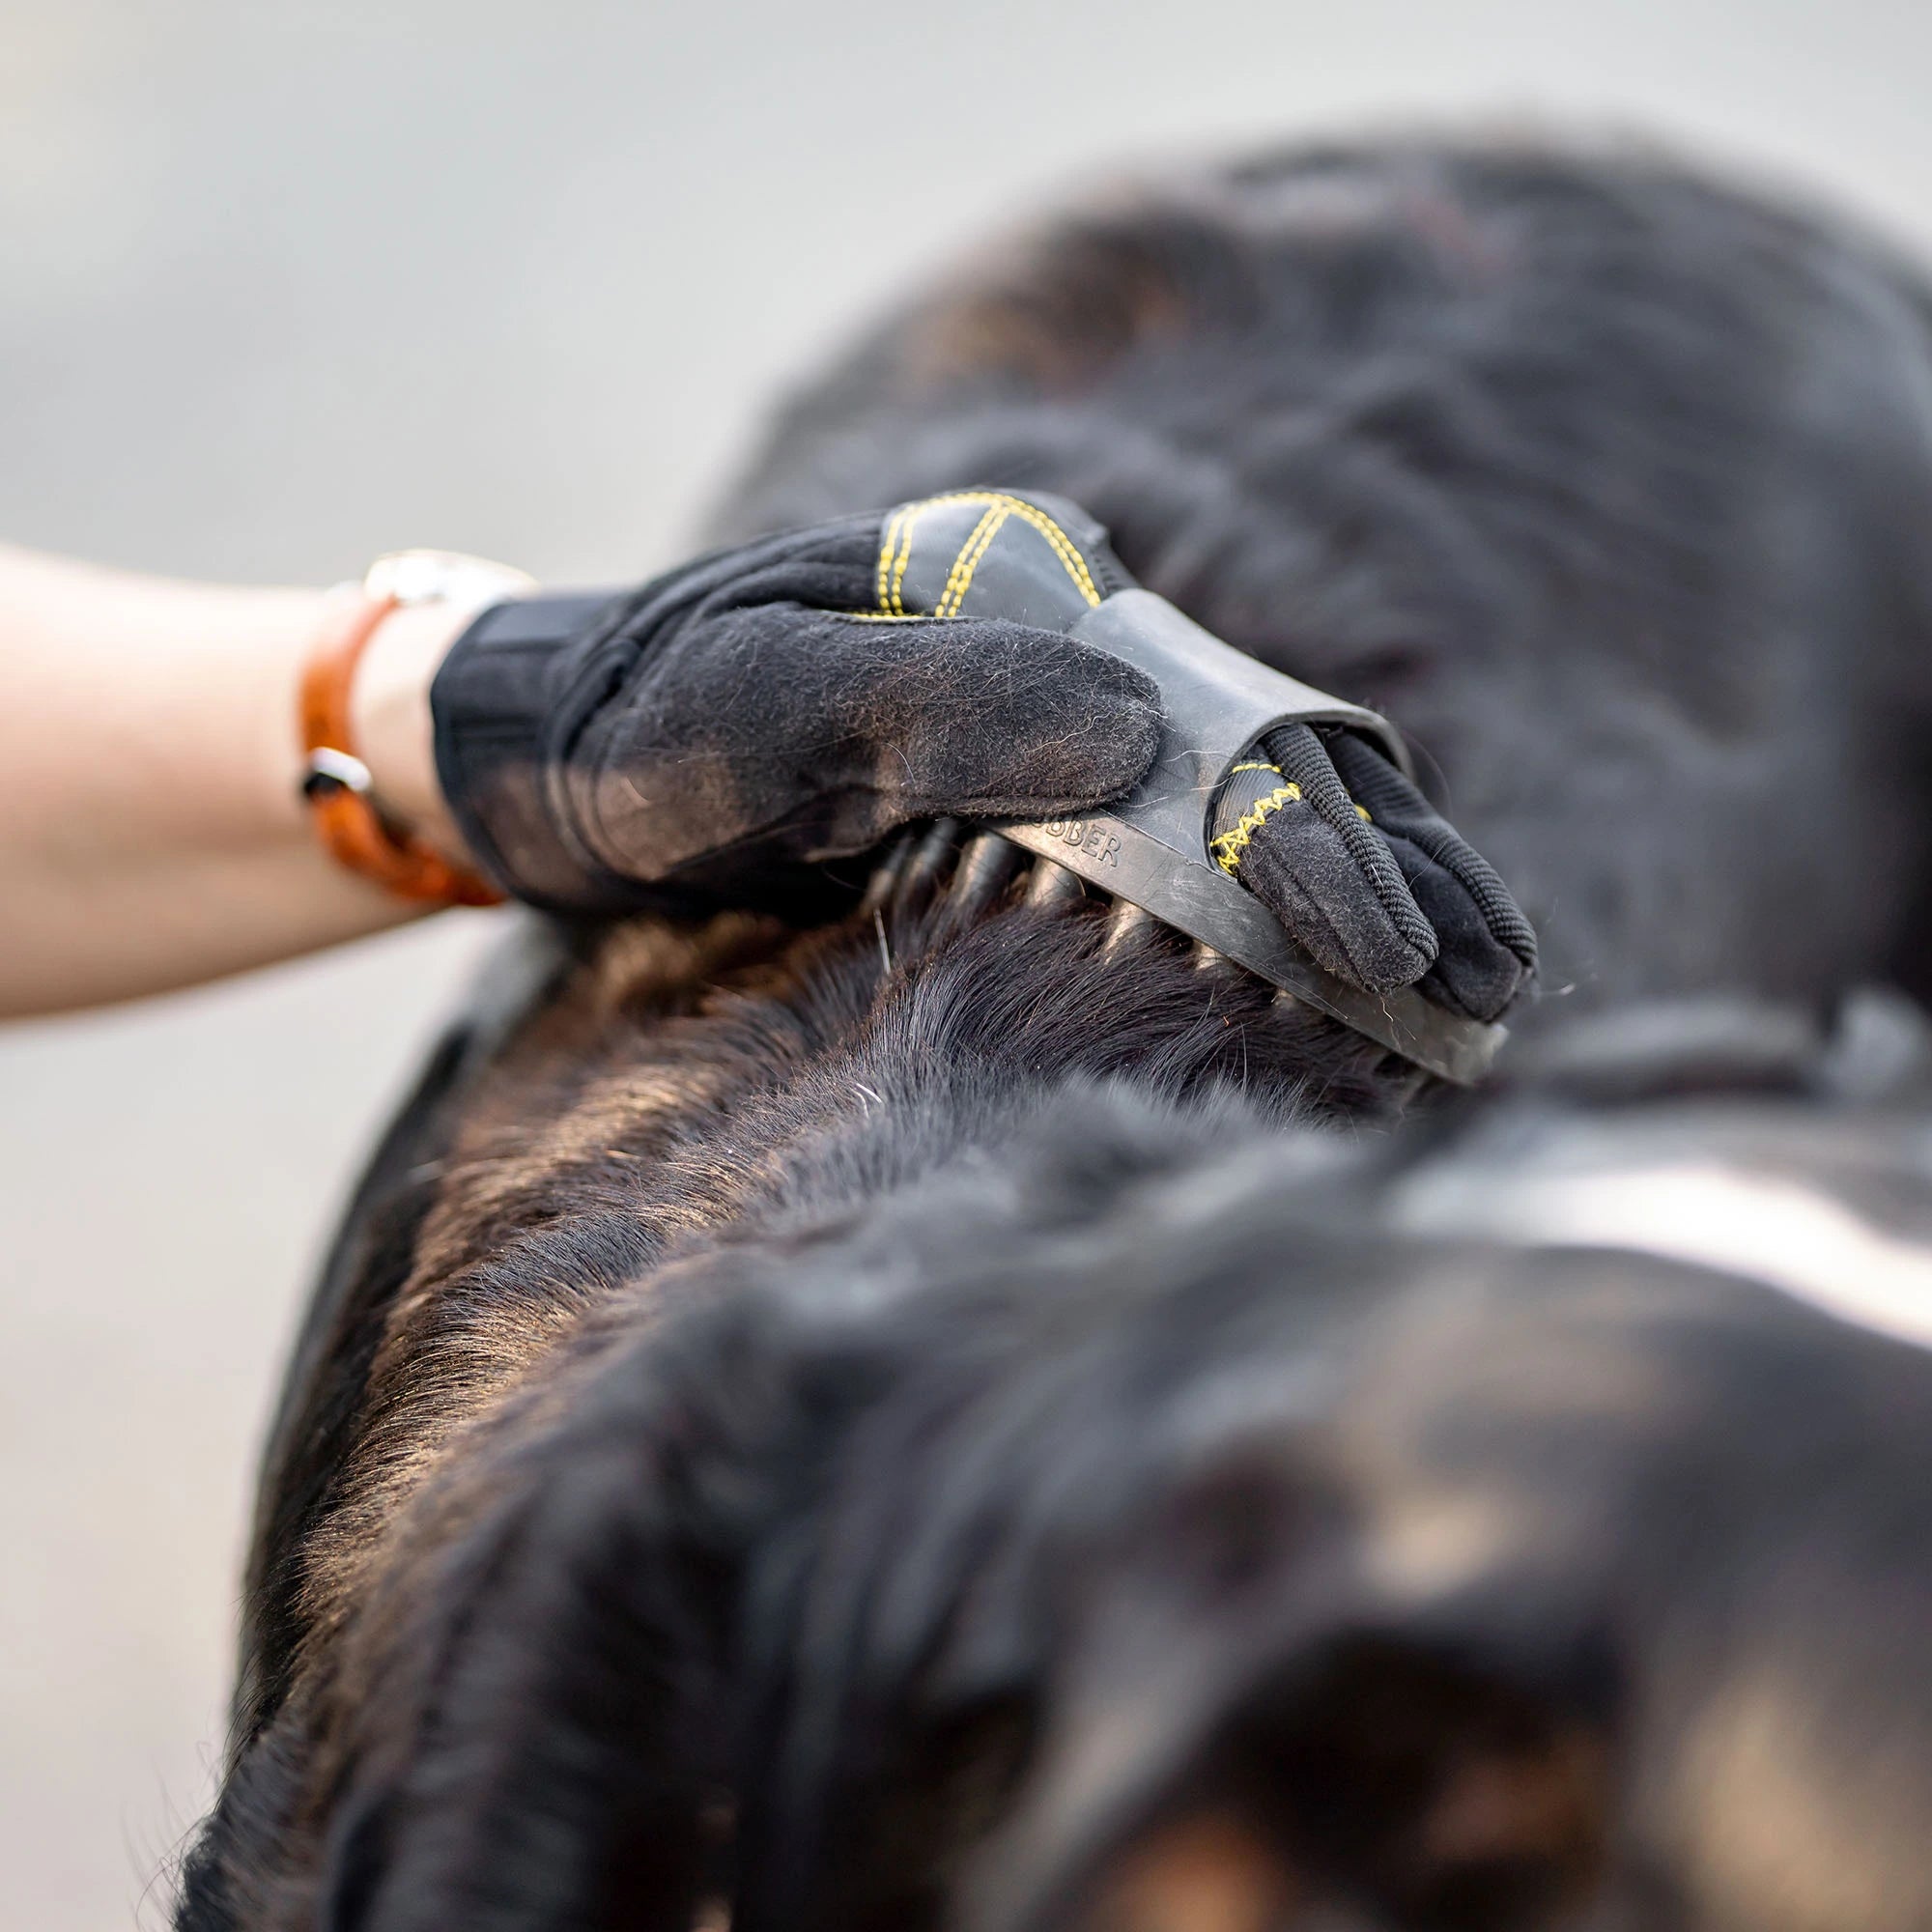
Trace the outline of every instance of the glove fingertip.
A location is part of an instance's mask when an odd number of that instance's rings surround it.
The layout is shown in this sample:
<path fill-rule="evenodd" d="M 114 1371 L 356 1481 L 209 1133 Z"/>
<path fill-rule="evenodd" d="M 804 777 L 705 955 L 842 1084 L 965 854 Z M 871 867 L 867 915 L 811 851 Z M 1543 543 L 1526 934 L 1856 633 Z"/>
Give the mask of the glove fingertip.
<path fill-rule="evenodd" d="M 1131 698 L 1111 704 L 1091 706 L 1078 718 L 1063 716 L 1039 721 L 1028 743 L 1002 756 L 996 769 L 984 774 L 990 788 L 1009 792 L 1024 802 L 1019 809 L 1057 811 L 1088 809 L 1122 800 L 1134 790 L 1156 761 L 1161 734 L 1161 719 L 1157 708 Z"/>
<path fill-rule="evenodd" d="M 1122 696 L 1102 722 L 1103 741 L 1113 747 L 1117 767 L 1124 787 L 1130 788 L 1148 774 L 1158 754 L 1163 729 L 1163 716 L 1156 692 L 1144 698 L 1136 696 Z"/>
<path fill-rule="evenodd" d="M 1158 685 L 1143 669 L 1115 655 L 1054 634 L 1040 634 L 1045 649 L 1031 657 L 1026 687 L 1012 722 L 1014 788 L 1083 807 L 1121 799 L 1144 778 L 1157 757 L 1165 723 Z"/>
<path fill-rule="evenodd" d="M 1440 939 L 1439 955 L 1424 988 L 1439 1003 L 1486 1023 L 1501 1017 L 1534 980 L 1536 972 L 1535 942 L 1527 923 L 1506 897 L 1503 902 L 1512 917 L 1498 920 L 1493 903 L 1467 879 L 1443 867 L 1422 850 L 1403 841 L 1393 845 L 1415 898 Z"/>
<path fill-rule="evenodd" d="M 1524 970 L 1516 955 L 1503 950 L 1487 958 L 1445 950 L 1422 982 L 1422 990 L 1440 1004 L 1483 1023 L 1493 1023 L 1505 1015 L 1533 982 L 1534 974 Z"/>
<path fill-rule="evenodd" d="M 1372 994 L 1390 994 L 1420 981 L 1438 958 L 1435 934 L 1417 913 L 1415 923 L 1397 924 L 1378 895 L 1371 890 L 1333 830 L 1308 814 L 1290 832 L 1273 816 L 1248 841 L 1237 875 L 1324 969 Z"/>

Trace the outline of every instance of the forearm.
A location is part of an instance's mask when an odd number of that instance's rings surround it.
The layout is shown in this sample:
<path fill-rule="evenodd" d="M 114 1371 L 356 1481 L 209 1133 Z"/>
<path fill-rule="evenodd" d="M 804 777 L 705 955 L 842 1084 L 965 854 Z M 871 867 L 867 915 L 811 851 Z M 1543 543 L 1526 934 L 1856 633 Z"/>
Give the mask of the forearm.
<path fill-rule="evenodd" d="M 153 992 L 283 958 L 397 923 L 419 910 L 343 870 L 314 841 L 300 798 L 296 694 L 326 606 L 321 591 L 226 589 L 130 576 L 0 547 L 0 902 L 7 910 L 0 958 L 0 1013 L 45 1011 Z M 428 750 L 427 679 L 457 620 L 434 608 L 394 612 L 376 639 L 357 683 L 357 724 L 385 794 L 435 836 L 441 826 Z"/>

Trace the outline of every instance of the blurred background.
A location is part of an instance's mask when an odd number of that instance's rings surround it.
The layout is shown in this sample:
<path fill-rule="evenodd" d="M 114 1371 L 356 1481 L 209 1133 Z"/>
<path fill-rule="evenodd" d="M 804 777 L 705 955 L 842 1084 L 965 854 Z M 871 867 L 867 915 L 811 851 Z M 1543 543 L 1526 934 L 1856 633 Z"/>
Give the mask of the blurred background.
<path fill-rule="evenodd" d="M 5 0 L 0 6 L 0 537 L 130 566 L 234 581 L 328 582 L 390 547 L 434 543 L 505 557 L 553 580 L 613 581 L 673 557 L 778 392 L 881 299 L 986 227 L 1122 167 L 1338 127 L 1479 119 L 1643 134 L 1845 205 L 1932 247 L 1932 12 L 1918 0 L 1353 0 L 1346 9 L 1300 0 L 984 0 L 972 10 L 719 0 L 678 9 L 638 0 L 386 0 L 364 7 L 274 0 Z M 0 1030 L 0 1922 L 50 1932 L 165 1921 L 166 1865 L 212 1790 L 253 1456 L 310 1266 L 358 1155 L 488 931 L 488 916 L 461 915 L 320 961 L 101 1016 Z"/>

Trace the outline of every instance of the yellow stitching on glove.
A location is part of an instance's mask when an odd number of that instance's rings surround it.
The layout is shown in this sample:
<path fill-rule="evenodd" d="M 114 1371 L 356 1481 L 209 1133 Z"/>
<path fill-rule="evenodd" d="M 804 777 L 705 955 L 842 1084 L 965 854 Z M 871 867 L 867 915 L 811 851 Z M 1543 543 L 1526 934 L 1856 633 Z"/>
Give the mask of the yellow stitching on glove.
<path fill-rule="evenodd" d="M 888 521 L 884 531 L 877 563 L 876 585 L 879 612 L 890 613 L 890 571 L 901 523 L 905 513 L 901 510 L 895 513 Z"/>
<path fill-rule="evenodd" d="M 956 555 L 945 588 L 935 608 L 935 616 L 948 617 L 959 614 L 978 565 L 1010 514 L 1006 506 L 997 503 L 987 509 Z"/>
<path fill-rule="evenodd" d="M 1260 761 L 1247 761 L 1230 768 L 1229 776 L 1251 771 L 1266 771 L 1281 777 L 1281 767 L 1271 763 Z M 1355 800 L 1350 800 L 1360 819 L 1370 823 L 1374 822 L 1371 813 Z"/>
<path fill-rule="evenodd" d="M 1076 546 L 1055 520 L 1021 498 L 1008 497 L 1006 501 L 1009 510 L 1036 528 L 1047 541 L 1091 608 L 1095 607 L 1102 601 L 1086 561 Z"/>
<path fill-rule="evenodd" d="M 906 615 L 902 601 L 903 582 L 909 564 L 917 524 L 926 510 L 956 503 L 996 505 L 1024 522 L 1041 535 L 1090 607 L 1096 607 L 1102 601 L 1085 557 L 1058 523 L 1035 505 L 1004 492 L 954 492 L 925 498 L 902 507 L 891 522 L 882 545 L 877 583 L 880 614 Z M 899 539 L 895 556 L 892 551 L 895 533 Z"/>
<path fill-rule="evenodd" d="M 895 558 L 891 586 L 891 609 L 894 614 L 905 615 L 901 595 L 903 582 L 911 554 L 918 522 L 926 504 L 908 506 L 904 514 L 900 546 Z"/>
<path fill-rule="evenodd" d="M 1221 867 L 1232 876 L 1236 874 L 1239 861 L 1253 836 L 1271 813 L 1287 803 L 1300 801 L 1302 794 L 1299 784 L 1290 781 L 1257 802 L 1231 831 L 1211 840 L 1209 849 L 1214 853 Z"/>

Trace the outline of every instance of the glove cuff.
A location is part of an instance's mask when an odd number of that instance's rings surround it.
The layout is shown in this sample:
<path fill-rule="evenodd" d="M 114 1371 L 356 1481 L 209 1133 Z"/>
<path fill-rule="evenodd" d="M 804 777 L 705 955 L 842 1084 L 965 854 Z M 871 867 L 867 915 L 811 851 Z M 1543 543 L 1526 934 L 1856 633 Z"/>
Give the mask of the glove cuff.
<path fill-rule="evenodd" d="M 569 663 L 568 646 L 580 640 L 613 602 L 611 593 L 536 595 L 490 606 L 471 622 L 446 655 L 432 684 L 431 701 L 436 767 L 446 805 L 473 859 L 489 876 L 524 901 L 553 911 L 620 910 L 636 902 L 637 891 L 570 837 L 568 814 L 554 810 L 555 753 L 546 734 Z"/>

